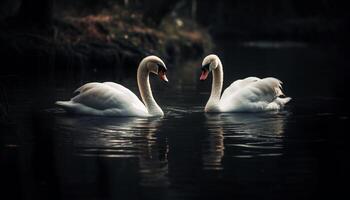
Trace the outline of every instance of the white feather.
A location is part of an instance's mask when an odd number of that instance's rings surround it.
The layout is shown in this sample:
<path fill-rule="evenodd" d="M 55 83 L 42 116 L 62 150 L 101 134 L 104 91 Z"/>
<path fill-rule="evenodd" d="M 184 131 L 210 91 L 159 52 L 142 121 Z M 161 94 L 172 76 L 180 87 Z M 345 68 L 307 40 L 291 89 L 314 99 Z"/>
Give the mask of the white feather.
<path fill-rule="evenodd" d="M 253 112 L 274 110 L 278 110 L 282 108 L 292 98 L 280 98 L 279 96 L 283 95 L 283 92 L 281 90 L 281 81 L 275 78 L 267 78 L 261 79 L 257 78 L 253 79 L 249 78 L 239 81 L 238 84 L 235 82 L 229 87 L 225 90 L 220 100 L 219 105 L 220 110 L 227 112 Z"/>

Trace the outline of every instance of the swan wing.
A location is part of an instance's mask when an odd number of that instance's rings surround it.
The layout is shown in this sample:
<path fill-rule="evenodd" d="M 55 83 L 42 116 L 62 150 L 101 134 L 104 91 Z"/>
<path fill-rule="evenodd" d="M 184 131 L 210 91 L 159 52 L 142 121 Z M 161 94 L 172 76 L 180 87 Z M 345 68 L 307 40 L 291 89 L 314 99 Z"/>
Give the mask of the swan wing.
<path fill-rule="evenodd" d="M 128 95 L 133 96 L 133 99 L 138 99 L 136 95 L 127 88 L 119 84 L 112 82 L 104 82 L 103 84 L 107 85 L 121 92 L 125 93 L 125 95 Z M 89 82 L 91 83 L 87 83 L 75 90 L 74 93 L 82 93 L 87 91 L 95 87 L 99 87 L 101 84 L 102 83 L 96 82 Z"/>
<path fill-rule="evenodd" d="M 107 85 L 119 91 L 124 93 L 125 95 L 129 97 L 129 100 L 127 101 L 131 101 L 134 104 L 141 107 L 144 107 L 144 105 L 134 93 L 127 88 L 122 85 L 118 84 L 114 82 L 104 82 L 103 84 Z"/>
<path fill-rule="evenodd" d="M 129 95 L 131 97 L 132 95 L 132 100 L 133 100 L 137 99 L 138 101 L 137 102 L 143 103 L 141 102 L 140 102 L 137 96 L 131 91 L 127 88 L 119 84 L 112 82 L 104 82 L 103 84 L 107 85 L 119 91 L 124 93 L 125 95 Z"/>
<path fill-rule="evenodd" d="M 221 98 L 223 99 L 227 98 L 232 95 L 236 92 L 248 85 L 249 85 L 254 82 L 261 80 L 260 78 L 254 77 L 247 77 L 249 78 L 241 79 L 237 80 L 233 82 L 230 86 L 225 89 L 223 93 Z"/>
<path fill-rule="evenodd" d="M 107 84 L 101 83 L 91 83 L 90 85 L 82 86 L 78 95 L 71 99 L 72 102 L 81 104 L 87 107 L 97 110 L 106 110 L 111 109 L 120 110 L 127 113 L 131 113 L 135 111 L 143 112 L 147 112 L 146 108 L 142 103 L 137 97 L 137 96 L 128 89 L 123 86 L 116 84 L 119 87 L 113 87 Z"/>
<path fill-rule="evenodd" d="M 90 82 L 92 83 L 87 83 L 75 90 L 74 93 L 81 93 L 86 91 L 90 89 L 100 85 L 102 83 L 94 82 Z"/>
<path fill-rule="evenodd" d="M 241 112 L 249 111 L 253 112 L 271 110 L 276 110 L 282 108 L 291 98 L 280 98 L 279 96 L 283 95 L 281 81 L 275 78 L 266 78 L 253 81 L 248 81 L 232 93 L 228 93 L 220 99 L 220 107 L 225 111 L 243 111 Z"/>

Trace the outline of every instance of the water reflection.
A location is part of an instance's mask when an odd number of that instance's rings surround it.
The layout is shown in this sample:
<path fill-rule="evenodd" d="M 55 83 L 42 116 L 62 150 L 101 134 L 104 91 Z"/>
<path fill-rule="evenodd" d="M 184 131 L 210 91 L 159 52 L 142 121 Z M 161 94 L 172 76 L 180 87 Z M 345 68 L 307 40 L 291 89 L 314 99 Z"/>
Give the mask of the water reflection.
<path fill-rule="evenodd" d="M 202 156 L 203 164 L 203 169 L 208 170 L 221 170 L 222 168 L 222 158 L 224 155 L 224 134 L 223 127 L 220 123 L 220 116 L 218 115 L 207 115 L 206 113 L 206 124 L 208 127 L 208 135 L 207 140 L 203 145 L 203 149 L 204 147 L 205 151 Z"/>
<path fill-rule="evenodd" d="M 285 124 L 289 114 L 288 112 L 281 112 L 277 113 L 253 113 L 205 114 L 206 118 L 206 123 L 209 132 L 208 145 L 208 154 L 203 154 L 204 166 L 210 168 L 214 166 L 214 169 L 222 169 L 221 164 L 224 154 L 228 157 L 242 158 L 246 158 L 272 156 L 281 156 L 282 154 L 284 132 L 285 128 Z"/>
<path fill-rule="evenodd" d="M 114 182 L 108 186 L 122 184 L 127 185 L 128 181 L 124 182 L 119 179 L 129 179 L 131 185 L 136 179 L 140 186 L 157 187 L 167 187 L 169 184 L 168 175 L 168 163 L 167 159 L 168 147 L 166 139 L 158 136 L 157 132 L 162 122 L 161 119 L 131 118 L 106 118 L 86 116 L 75 116 L 71 117 L 63 116 L 57 116 L 55 120 L 56 143 L 63 145 L 57 149 L 59 152 L 66 151 L 61 157 L 65 157 L 57 163 L 65 163 L 69 158 L 71 162 L 76 162 L 76 165 L 80 165 L 85 162 L 87 165 L 81 166 L 92 173 L 88 175 L 91 182 L 107 184 L 106 183 L 113 181 Z M 108 178 L 114 180 L 101 180 L 97 177 L 99 172 L 104 172 Z M 65 169 L 61 173 L 71 173 L 74 169 L 69 170 Z M 138 177 L 135 177 L 135 167 L 138 172 Z M 87 177 L 81 178 L 80 176 L 79 180 L 83 180 Z M 107 164 L 111 162 L 115 163 L 113 165 Z M 102 165 L 104 169 L 100 169 Z"/>

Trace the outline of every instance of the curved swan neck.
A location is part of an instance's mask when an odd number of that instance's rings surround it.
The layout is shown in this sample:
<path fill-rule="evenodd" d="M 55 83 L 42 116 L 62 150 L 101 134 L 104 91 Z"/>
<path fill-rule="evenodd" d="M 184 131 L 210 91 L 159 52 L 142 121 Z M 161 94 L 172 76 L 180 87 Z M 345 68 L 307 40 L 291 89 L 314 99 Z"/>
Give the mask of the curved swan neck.
<path fill-rule="evenodd" d="M 218 65 L 212 72 L 213 75 L 211 76 L 213 77 L 212 81 L 212 85 L 211 94 L 209 99 L 205 107 L 205 111 L 217 111 L 218 107 L 218 102 L 219 104 L 222 89 L 223 85 L 223 67 L 221 62 L 217 57 L 218 61 Z"/>
<path fill-rule="evenodd" d="M 154 99 L 150 85 L 149 78 L 149 70 L 147 67 L 147 61 L 143 60 L 140 64 L 137 71 L 137 81 L 139 90 L 142 100 L 150 115 L 153 116 L 163 115 L 163 112 L 159 106 Z"/>

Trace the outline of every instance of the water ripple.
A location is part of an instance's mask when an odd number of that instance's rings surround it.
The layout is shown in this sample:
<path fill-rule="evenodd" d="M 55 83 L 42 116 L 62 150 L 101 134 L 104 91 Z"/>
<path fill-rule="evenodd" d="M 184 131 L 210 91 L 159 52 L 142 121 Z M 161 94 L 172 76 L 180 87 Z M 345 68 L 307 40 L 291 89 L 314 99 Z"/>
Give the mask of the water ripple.
<path fill-rule="evenodd" d="M 289 114 L 286 112 L 282 113 L 248 113 L 212 114 L 206 114 L 206 123 L 207 129 L 211 135 L 215 134 L 217 135 L 209 137 L 207 143 L 210 148 L 206 148 L 207 152 L 211 156 L 206 156 L 205 166 L 220 165 L 222 161 L 223 157 L 245 158 L 266 157 L 279 156 L 283 155 L 283 144 L 285 124 L 287 118 Z M 207 161 L 209 157 L 211 160 Z"/>
<path fill-rule="evenodd" d="M 168 163 L 167 159 L 168 147 L 165 141 L 159 141 L 157 134 L 158 129 L 161 124 L 161 119 L 129 118 L 109 118 L 85 116 L 76 116 L 72 117 L 62 116 L 55 117 L 55 128 L 57 141 L 68 149 L 74 151 L 70 154 L 75 157 L 117 159 L 138 159 L 138 172 L 141 178 L 139 184 L 148 187 L 163 187 L 169 185 L 168 176 Z"/>

